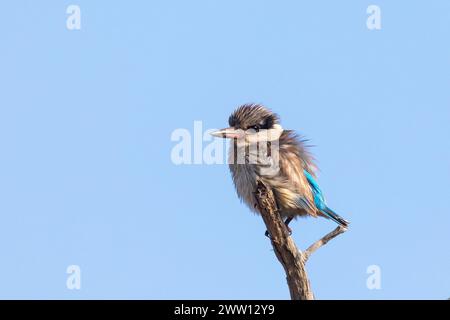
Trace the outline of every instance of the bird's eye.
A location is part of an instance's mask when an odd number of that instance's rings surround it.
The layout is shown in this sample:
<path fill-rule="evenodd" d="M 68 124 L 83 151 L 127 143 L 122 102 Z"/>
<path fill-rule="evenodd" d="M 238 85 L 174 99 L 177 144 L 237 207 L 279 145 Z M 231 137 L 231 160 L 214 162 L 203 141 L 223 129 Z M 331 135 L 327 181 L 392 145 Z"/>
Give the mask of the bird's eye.
<path fill-rule="evenodd" d="M 251 128 L 253 129 L 257 132 L 259 132 L 260 128 L 260 126 L 258 125 L 256 125 Z"/>

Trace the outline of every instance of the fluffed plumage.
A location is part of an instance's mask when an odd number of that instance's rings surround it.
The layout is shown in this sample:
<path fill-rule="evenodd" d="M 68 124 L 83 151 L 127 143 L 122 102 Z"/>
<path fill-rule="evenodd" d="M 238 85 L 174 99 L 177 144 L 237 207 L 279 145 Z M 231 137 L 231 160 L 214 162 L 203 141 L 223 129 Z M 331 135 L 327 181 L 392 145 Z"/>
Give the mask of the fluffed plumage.
<path fill-rule="evenodd" d="M 212 135 L 234 139 L 229 152 L 229 166 L 238 195 L 253 211 L 258 212 L 254 196 L 258 179 L 270 186 L 274 193 L 276 201 L 282 216 L 288 218 L 302 216 L 325 217 L 334 221 L 340 225 L 347 227 L 349 223 L 337 214 L 327 206 L 322 192 L 316 180 L 316 165 L 303 140 L 293 131 L 283 129 L 279 122 L 279 117 L 263 106 L 255 104 L 248 104 L 240 107 L 229 117 L 229 128 L 217 131 Z M 268 170 L 268 167 L 273 167 L 277 170 Z M 277 153 L 272 151 L 275 144 Z M 245 159 L 239 162 L 238 158 Z"/>

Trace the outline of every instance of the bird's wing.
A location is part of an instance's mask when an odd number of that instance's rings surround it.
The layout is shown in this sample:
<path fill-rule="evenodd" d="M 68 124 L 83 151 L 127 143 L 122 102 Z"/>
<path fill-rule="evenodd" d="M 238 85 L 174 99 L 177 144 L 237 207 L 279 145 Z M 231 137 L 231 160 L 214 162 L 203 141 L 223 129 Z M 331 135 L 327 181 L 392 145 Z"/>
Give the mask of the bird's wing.
<path fill-rule="evenodd" d="M 298 135 L 295 131 L 289 130 L 284 130 L 279 139 L 280 152 L 284 152 L 295 155 L 299 159 L 300 167 L 306 170 L 315 177 L 315 173 L 317 169 L 313 155 L 308 150 L 311 145 L 307 145 L 308 140 Z"/>
<path fill-rule="evenodd" d="M 314 203 L 314 198 L 310 184 L 304 174 L 305 166 L 305 160 L 300 155 L 298 140 L 288 139 L 290 140 L 280 141 L 279 157 L 281 174 L 285 182 L 286 187 L 285 198 L 288 198 L 296 205 L 294 206 L 304 210 L 309 214 L 315 216 L 317 215 Z"/>
<path fill-rule="evenodd" d="M 316 207 L 320 212 L 324 216 L 332 220 L 338 224 L 344 227 L 348 226 L 349 222 L 340 216 L 326 205 L 325 199 L 321 190 L 316 180 L 310 173 L 305 170 L 304 174 L 308 181 L 311 187 L 313 193 L 314 201 Z"/>
<path fill-rule="evenodd" d="M 311 188 L 315 205 L 319 210 L 322 210 L 326 208 L 325 198 L 324 197 L 322 191 L 319 186 L 317 182 L 311 174 L 306 170 L 304 170 L 304 174 Z"/>

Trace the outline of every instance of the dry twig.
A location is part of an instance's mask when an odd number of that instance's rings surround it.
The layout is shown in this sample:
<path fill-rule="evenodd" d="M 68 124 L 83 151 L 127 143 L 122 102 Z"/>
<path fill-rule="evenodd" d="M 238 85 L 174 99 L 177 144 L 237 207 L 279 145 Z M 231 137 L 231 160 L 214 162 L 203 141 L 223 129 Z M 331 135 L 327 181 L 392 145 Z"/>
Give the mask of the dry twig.
<path fill-rule="evenodd" d="M 256 189 L 255 196 L 258 207 L 267 228 L 275 254 L 282 265 L 285 271 L 290 294 L 292 300 L 313 300 L 314 297 L 305 267 L 306 262 L 312 253 L 332 239 L 347 230 L 340 226 L 313 244 L 304 252 L 299 250 L 289 233 L 284 222 L 279 214 L 273 192 L 263 182 L 259 181 Z"/>

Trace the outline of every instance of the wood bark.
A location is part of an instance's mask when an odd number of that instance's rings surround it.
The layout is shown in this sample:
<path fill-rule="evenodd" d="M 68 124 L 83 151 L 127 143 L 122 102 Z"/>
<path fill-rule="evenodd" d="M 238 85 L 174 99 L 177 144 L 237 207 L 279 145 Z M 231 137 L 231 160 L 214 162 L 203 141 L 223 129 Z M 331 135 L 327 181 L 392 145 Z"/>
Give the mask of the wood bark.
<path fill-rule="evenodd" d="M 255 197 L 260 213 L 267 228 L 274 251 L 277 258 L 283 267 L 286 274 L 286 278 L 292 300 L 313 300 L 314 296 L 306 270 L 305 265 L 310 255 L 333 238 L 346 231 L 346 229 L 340 226 L 313 244 L 303 252 L 298 249 L 290 234 L 290 233 L 279 213 L 274 195 L 271 189 L 266 186 L 262 181 L 258 181 Z"/>

